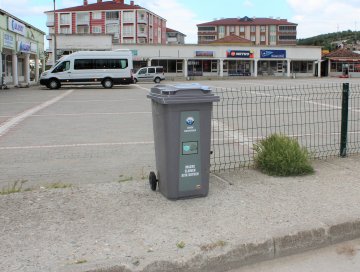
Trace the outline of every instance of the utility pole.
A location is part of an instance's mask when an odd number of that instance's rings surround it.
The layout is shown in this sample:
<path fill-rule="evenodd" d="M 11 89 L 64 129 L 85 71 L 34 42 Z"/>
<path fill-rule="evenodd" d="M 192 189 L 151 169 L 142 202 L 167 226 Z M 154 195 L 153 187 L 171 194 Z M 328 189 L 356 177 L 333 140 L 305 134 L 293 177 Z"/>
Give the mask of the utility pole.
<path fill-rule="evenodd" d="M 55 64 L 57 59 L 57 51 L 56 34 L 56 18 L 55 9 L 56 11 L 55 6 L 55 0 L 53 0 L 53 8 L 54 24 L 54 46 L 53 50 L 54 62 L 53 64 Z"/>

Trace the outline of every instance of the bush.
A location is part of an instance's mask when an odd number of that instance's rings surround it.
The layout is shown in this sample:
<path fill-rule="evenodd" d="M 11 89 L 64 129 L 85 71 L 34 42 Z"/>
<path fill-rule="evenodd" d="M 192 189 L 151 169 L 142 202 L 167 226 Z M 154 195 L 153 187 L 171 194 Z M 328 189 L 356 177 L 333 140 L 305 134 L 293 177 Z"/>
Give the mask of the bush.
<path fill-rule="evenodd" d="M 296 140 L 283 135 L 274 134 L 254 145 L 255 155 L 255 167 L 267 174 L 274 176 L 292 176 L 309 174 L 314 172 L 314 170 L 310 163 L 309 154 L 306 148 L 302 148 Z"/>

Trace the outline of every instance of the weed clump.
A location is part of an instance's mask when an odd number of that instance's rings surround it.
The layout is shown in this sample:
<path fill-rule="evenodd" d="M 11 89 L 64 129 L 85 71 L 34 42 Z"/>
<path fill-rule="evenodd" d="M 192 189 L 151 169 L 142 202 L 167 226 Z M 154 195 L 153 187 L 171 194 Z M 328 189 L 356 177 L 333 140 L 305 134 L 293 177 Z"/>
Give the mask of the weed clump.
<path fill-rule="evenodd" d="M 254 149 L 256 153 L 254 159 L 256 168 L 265 173 L 272 176 L 293 176 L 310 174 L 314 172 L 313 166 L 311 166 L 309 154 L 306 148 L 300 146 L 296 140 L 286 136 L 277 134 L 273 134 L 268 137 L 260 141 L 256 144 L 254 144 Z"/>

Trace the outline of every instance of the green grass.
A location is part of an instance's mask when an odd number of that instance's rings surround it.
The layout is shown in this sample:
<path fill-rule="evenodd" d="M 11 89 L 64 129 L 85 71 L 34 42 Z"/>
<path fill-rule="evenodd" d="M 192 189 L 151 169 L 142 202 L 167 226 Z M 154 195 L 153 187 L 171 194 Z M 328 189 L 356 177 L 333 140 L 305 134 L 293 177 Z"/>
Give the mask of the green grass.
<path fill-rule="evenodd" d="M 254 159 L 256 168 L 265 173 L 272 176 L 293 176 L 310 174 L 314 172 L 314 170 L 310 162 L 309 153 L 306 148 L 302 148 L 296 140 L 283 135 L 274 134 L 254 145 L 254 149 L 256 153 Z"/>
<path fill-rule="evenodd" d="M 72 184 L 68 184 L 59 182 L 54 183 L 48 184 L 44 186 L 47 189 L 63 189 L 72 187 Z"/>
<path fill-rule="evenodd" d="M 181 241 L 176 244 L 177 248 L 182 249 L 185 247 L 185 242 Z"/>
<path fill-rule="evenodd" d="M 27 180 L 17 180 L 13 182 L 11 183 L 13 184 L 9 183 L 7 187 L 3 187 L 0 191 L 0 195 L 6 195 L 14 193 L 18 193 L 22 191 L 22 188 L 23 184 L 27 182 Z"/>

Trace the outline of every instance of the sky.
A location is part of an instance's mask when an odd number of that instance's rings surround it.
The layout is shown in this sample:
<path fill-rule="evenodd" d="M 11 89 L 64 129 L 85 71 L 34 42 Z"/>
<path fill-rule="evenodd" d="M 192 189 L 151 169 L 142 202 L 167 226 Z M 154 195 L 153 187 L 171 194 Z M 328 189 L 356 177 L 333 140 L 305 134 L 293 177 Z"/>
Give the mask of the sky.
<path fill-rule="evenodd" d="M 185 43 L 197 43 L 197 24 L 213 21 L 214 19 L 242 17 L 246 16 L 251 17 L 270 17 L 286 19 L 290 22 L 298 24 L 298 38 L 305 38 L 327 33 L 348 30 L 360 30 L 360 0 L 221 0 L 218 4 L 214 1 L 204 0 L 134 0 L 135 4 L 139 5 L 153 12 L 167 20 L 167 27 L 177 30 L 187 35 Z M 53 9 L 53 0 L 0 0 L 0 8 L 42 30 L 47 34 L 46 17 L 43 11 L 48 11 Z M 56 0 L 56 9 L 76 6 L 83 4 L 83 0 Z M 97 0 L 88 0 L 89 3 L 95 3 Z M 125 0 L 126 5 L 130 3 L 130 0 Z"/>

